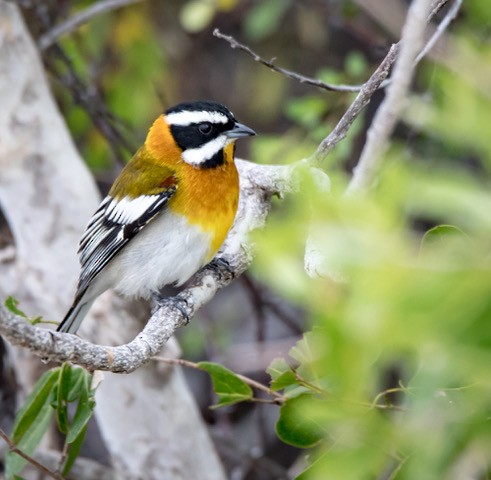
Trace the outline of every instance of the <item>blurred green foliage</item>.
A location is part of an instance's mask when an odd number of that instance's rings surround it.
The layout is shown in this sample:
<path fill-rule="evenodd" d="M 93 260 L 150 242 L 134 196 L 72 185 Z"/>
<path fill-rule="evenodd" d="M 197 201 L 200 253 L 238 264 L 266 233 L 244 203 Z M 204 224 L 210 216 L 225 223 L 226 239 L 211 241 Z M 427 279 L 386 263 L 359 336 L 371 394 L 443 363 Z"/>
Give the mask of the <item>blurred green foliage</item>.
<path fill-rule="evenodd" d="M 239 1 L 237 0 L 189 0 L 182 8 L 180 14 L 180 21 L 183 28 L 191 33 L 196 33 L 204 29 L 209 26 L 216 14 L 221 11 L 229 11 L 233 9 Z"/>
<path fill-rule="evenodd" d="M 246 17 L 244 23 L 244 30 L 247 36 L 251 40 L 263 40 L 278 29 L 285 13 L 289 8 L 292 2 L 291 0 L 264 0 L 260 2 L 257 2 L 253 8 L 251 8 Z"/>
<path fill-rule="evenodd" d="M 284 440 L 299 445 L 298 429 L 311 423 L 316 433 L 320 427 L 326 432 L 313 457 L 318 459 L 301 478 L 375 478 L 380 472 L 401 466 L 392 478 L 402 479 L 431 478 L 462 478 L 454 474 L 461 468 L 471 468 L 484 478 L 489 472 L 491 393 L 491 265 L 489 236 L 491 229 L 491 195 L 481 179 L 472 179 L 463 171 L 427 173 L 414 162 L 401 161 L 402 149 L 389 154 L 390 163 L 377 189 L 370 197 L 337 197 L 313 194 L 309 200 L 297 199 L 302 206 L 291 209 L 289 218 L 271 219 L 267 229 L 259 235 L 257 274 L 310 311 L 313 330 L 292 353 L 291 363 L 307 384 L 287 378 L 290 398 L 302 393 L 302 406 L 281 415 L 280 430 L 284 439 L 284 417 L 289 415 L 295 440 Z M 327 269 L 344 276 L 344 282 L 305 278 L 301 253 L 307 223 L 324 253 Z M 414 231 L 414 217 L 434 218 L 459 225 L 462 230 L 448 226 L 435 228 L 424 236 Z M 316 207 L 312 219 L 305 220 L 305 213 L 313 201 Z M 314 434 L 307 427 L 306 440 Z"/>
<path fill-rule="evenodd" d="M 298 479 L 372 479 L 386 472 L 390 479 L 488 478 L 491 473 L 491 374 L 491 258 L 490 254 L 491 202 L 489 167 L 489 98 L 455 74 L 435 67 L 422 95 L 415 94 L 406 121 L 417 124 L 426 139 L 415 146 L 399 143 L 388 152 L 376 189 L 368 196 L 329 196 L 312 188 L 309 196 L 299 196 L 294 207 L 269 222 L 267 230 L 257 235 L 258 247 L 257 275 L 309 310 L 313 330 L 302 342 L 309 355 L 289 361 L 313 387 L 301 390 L 302 407 L 288 412 L 292 425 L 307 425 L 306 439 L 321 428 L 326 432 L 310 458 L 311 464 Z M 308 279 L 303 272 L 302 254 L 307 228 L 324 255 L 326 269 L 343 282 L 326 279 Z M 447 223 L 424 234 L 420 225 Z M 466 156 L 473 156 L 479 165 L 469 167 Z M 338 173 L 335 182 L 346 183 Z M 435 154 L 434 141 L 442 145 Z"/>

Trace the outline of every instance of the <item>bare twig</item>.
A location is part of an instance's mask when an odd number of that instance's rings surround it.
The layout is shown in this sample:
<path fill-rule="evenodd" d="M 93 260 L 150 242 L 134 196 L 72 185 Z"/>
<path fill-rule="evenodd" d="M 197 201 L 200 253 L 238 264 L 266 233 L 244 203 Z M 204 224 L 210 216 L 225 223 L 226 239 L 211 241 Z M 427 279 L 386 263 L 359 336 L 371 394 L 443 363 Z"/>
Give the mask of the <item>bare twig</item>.
<path fill-rule="evenodd" d="M 434 16 L 438 14 L 443 7 L 447 4 L 449 0 L 433 0 L 433 1 L 430 8 L 431 8 L 431 13 L 430 13 L 428 21 L 431 21 L 434 17 Z"/>
<path fill-rule="evenodd" d="M 387 55 L 374 73 L 364 85 L 354 101 L 345 113 L 334 129 L 320 144 L 315 153 L 308 161 L 312 164 L 318 164 L 324 160 L 330 152 L 341 140 L 345 138 L 349 129 L 362 110 L 369 102 L 375 91 L 382 86 L 388 85 L 395 78 L 387 79 L 391 66 L 399 55 L 400 47 L 400 42 L 391 47 Z M 312 276 L 330 276 L 339 280 L 339 272 L 331 271 L 325 264 L 325 257 L 316 245 L 318 241 L 310 234 L 307 240 L 304 261 L 305 271 Z M 434 16 L 449 0 L 434 0 L 431 6 L 431 13 L 427 16 L 425 24 L 430 22 Z M 447 17 L 453 18 L 453 9 L 447 15 L 442 22 L 444 26 L 448 25 Z M 349 189 L 352 189 L 354 184 L 357 180 L 353 176 Z M 411 68 L 415 69 L 417 63 L 415 58 Z M 422 51 L 424 54 L 430 47 L 426 47 Z M 374 176 L 376 167 L 370 174 Z M 437 31 L 442 32 L 443 30 L 439 27 Z"/>
<path fill-rule="evenodd" d="M 101 464 L 96 461 L 84 457 L 78 456 L 70 470 L 70 472 L 67 478 L 72 479 L 95 480 L 135 480 L 135 476 L 130 473 L 132 472 L 119 470 Z M 40 449 L 35 454 L 35 458 L 52 469 L 56 468 L 59 458 L 59 452 L 54 450 L 47 450 Z"/>
<path fill-rule="evenodd" d="M 271 292 L 268 292 L 266 286 L 261 284 L 256 284 L 256 282 L 250 275 L 244 274 L 242 277 L 242 281 L 250 297 L 251 303 L 256 313 L 258 323 L 262 323 L 266 320 L 265 315 L 265 311 L 269 309 L 279 321 L 292 331 L 293 334 L 299 335 L 304 332 L 301 327 L 287 314 L 283 311 L 281 307 L 275 299 L 271 298 Z M 264 336 L 262 331 L 259 335 L 259 324 L 257 338 L 259 342 L 264 342 Z"/>
<path fill-rule="evenodd" d="M 265 305 L 260 290 L 256 286 L 253 279 L 246 273 L 242 277 L 242 282 L 248 295 L 250 299 L 251 304 L 255 314 L 256 332 L 256 341 L 259 343 L 263 343 L 265 339 L 265 322 L 266 324 Z"/>
<path fill-rule="evenodd" d="M 58 463 L 56 471 L 57 473 L 61 472 L 64 464 L 68 455 L 69 445 L 65 437 L 65 440 L 60 457 Z"/>
<path fill-rule="evenodd" d="M 144 0 L 104 0 L 97 2 L 65 20 L 65 21 L 57 25 L 40 37 L 38 43 L 40 50 L 45 50 L 54 44 L 63 36 L 71 32 L 90 20 L 92 18 L 103 13 L 129 5 L 143 1 Z"/>
<path fill-rule="evenodd" d="M 284 396 L 279 393 L 260 383 L 250 378 L 240 374 L 234 372 L 234 374 L 246 384 L 271 396 L 274 397 L 273 403 L 282 404 L 285 400 Z M 199 364 L 194 362 L 178 358 L 173 358 L 161 357 L 155 356 L 157 357 L 152 357 L 152 360 L 164 363 L 171 365 L 178 365 L 203 371 Z"/>
<path fill-rule="evenodd" d="M 0 427 L 0 437 L 4 440 L 8 447 L 9 451 L 13 452 L 20 456 L 28 462 L 38 470 L 44 474 L 56 480 L 64 480 L 59 474 L 55 472 L 50 470 L 36 460 L 19 449 L 15 444 Z"/>
<path fill-rule="evenodd" d="M 345 138 L 350 127 L 366 105 L 370 102 L 372 96 L 379 88 L 387 86 L 392 80 L 387 79 L 391 67 L 399 54 L 400 46 L 400 42 L 391 46 L 388 53 L 376 70 L 365 84 L 363 84 L 357 96 L 331 133 L 320 143 L 315 153 L 309 160 L 314 164 L 318 164 L 323 161 L 336 145 Z M 425 22 L 429 23 L 440 10 L 447 4 L 449 0 L 434 0 L 431 6 L 432 9 Z M 427 53 L 425 47 L 422 52 Z M 447 22 L 445 28 L 449 25 Z M 430 40 L 432 43 L 433 37 Z"/>
<path fill-rule="evenodd" d="M 453 4 L 441 22 L 440 22 L 431 38 L 429 39 L 424 47 L 417 56 L 415 60 L 415 64 L 417 64 L 429 53 L 436 43 L 441 37 L 452 21 L 456 18 L 459 11 L 461 7 L 463 0 L 455 0 Z"/>
<path fill-rule="evenodd" d="M 434 32 L 415 59 L 413 66 L 416 67 L 424 57 L 425 58 L 442 36 L 449 25 L 456 17 L 460 9 L 463 0 L 456 0 L 443 19 L 438 25 Z M 437 3 L 430 14 L 428 22 L 442 7 L 450 0 L 442 0 Z M 385 89 L 391 82 L 390 78 L 383 81 L 380 87 Z"/>
<path fill-rule="evenodd" d="M 367 134 L 367 139 L 358 164 L 354 169 L 353 176 L 347 190 L 348 194 L 358 191 L 367 189 L 373 181 L 380 164 L 381 158 L 388 144 L 388 139 L 392 132 L 403 108 L 415 67 L 415 60 L 423 40 L 423 36 L 431 6 L 431 0 L 415 0 L 410 6 L 402 34 L 400 53 L 393 72 L 391 84 L 388 88 L 386 96 L 382 104 L 376 113 L 372 124 Z"/>
<path fill-rule="evenodd" d="M 237 41 L 234 37 L 221 33 L 217 27 L 213 32 L 213 35 L 228 42 L 233 49 L 239 49 L 245 52 L 254 59 L 253 60 L 267 67 L 276 72 L 298 81 L 303 84 L 312 86 L 329 91 L 340 92 L 357 92 L 361 89 L 362 85 L 339 85 L 329 84 L 317 79 L 308 77 L 275 65 L 274 63 L 275 59 L 267 60 L 260 56 L 249 47 Z"/>
<path fill-rule="evenodd" d="M 80 106 L 87 114 L 95 126 L 106 140 L 118 164 L 125 166 L 125 151 L 133 153 L 136 149 L 134 144 L 126 139 L 127 133 L 123 134 L 123 121 L 108 110 L 106 103 L 102 100 L 100 91 L 93 82 L 90 86 L 78 73 L 71 58 L 59 44 L 53 44 L 48 55 L 44 55 L 44 61 L 48 69 L 53 76 L 68 92 L 76 105 Z M 39 2 L 32 3 L 25 7 L 31 9 L 33 14 L 43 28 L 49 31 L 52 27 L 52 19 L 44 5 Z"/>
<path fill-rule="evenodd" d="M 345 138 L 349 129 L 361 111 L 369 102 L 374 93 L 388 76 L 391 66 L 397 57 L 399 50 L 399 44 L 393 44 L 387 55 L 370 78 L 362 87 L 354 101 L 347 110 L 331 133 L 321 142 L 316 151 L 310 160 L 316 165 L 325 159 L 325 158 L 339 142 Z"/>

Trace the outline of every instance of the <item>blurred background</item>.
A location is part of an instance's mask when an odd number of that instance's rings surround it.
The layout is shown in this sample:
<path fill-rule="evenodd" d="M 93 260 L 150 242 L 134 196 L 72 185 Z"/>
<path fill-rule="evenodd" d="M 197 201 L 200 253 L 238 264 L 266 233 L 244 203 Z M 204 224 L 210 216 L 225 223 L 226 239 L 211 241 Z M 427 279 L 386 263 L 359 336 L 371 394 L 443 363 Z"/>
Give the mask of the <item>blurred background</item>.
<path fill-rule="evenodd" d="M 222 292 L 177 334 L 185 359 L 215 361 L 266 384 L 270 377 L 265 372 L 273 358 L 282 357 L 311 329 L 316 338 L 304 339 L 290 360 L 333 395 L 329 404 L 304 406 L 326 430 L 320 447 L 308 461 L 303 450 L 279 440 L 275 430 L 279 407 L 250 402 L 212 411 L 215 396 L 207 375 L 191 370 L 184 371 L 230 478 L 244 480 L 293 478 L 315 459 L 309 478 L 489 478 L 491 438 L 489 416 L 491 350 L 489 236 L 491 229 L 491 197 L 489 193 L 491 164 L 491 10 L 487 0 L 468 0 L 448 32 L 419 68 L 404 115 L 398 126 L 377 187 L 368 199 L 346 199 L 341 196 L 362 150 L 368 126 L 384 95 L 380 90 L 323 166 L 332 179 L 332 196 L 312 191 L 276 202 L 266 229 L 255 236 L 258 256 L 251 270 Z M 374 0 L 211 0 L 167 1 L 145 0 L 97 15 L 43 50 L 43 58 L 55 96 L 79 149 L 105 194 L 116 175 L 143 140 L 154 118 L 176 102 L 210 98 L 228 106 L 239 120 L 255 129 L 259 136 L 238 145 L 238 155 L 259 163 L 289 164 L 311 155 L 354 99 L 353 93 L 328 92 L 301 84 L 268 69 L 212 34 L 216 27 L 280 66 L 332 83 L 363 84 L 399 37 L 409 2 Z M 52 28 L 94 4 L 87 1 L 19 1 L 33 37 L 43 46 Z M 303 256 L 308 229 L 316 235 L 334 277 L 339 273 L 348 283 L 308 279 L 303 270 Z M 389 414 L 382 409 L 361 413 L 358 408 L 391 388 L 398 393 L 384 396 Z M 457 242 L 440 229 L 433 238 L 422 235 L 440 223 L 455 226 Z M 391 415 L 394 404 L 410 411 L 404 419 Z M 421 462 L 398 469 L 416 451 Z M 445 8 L 434 20 L 435 26 L 446 12 Z"/>

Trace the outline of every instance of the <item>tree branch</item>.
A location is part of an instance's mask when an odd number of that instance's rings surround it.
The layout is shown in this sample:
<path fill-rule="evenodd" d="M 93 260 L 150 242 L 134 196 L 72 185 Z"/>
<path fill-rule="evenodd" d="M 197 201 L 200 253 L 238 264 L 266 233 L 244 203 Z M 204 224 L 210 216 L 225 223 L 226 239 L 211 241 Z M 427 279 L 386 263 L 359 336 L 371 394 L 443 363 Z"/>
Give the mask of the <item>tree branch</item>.
<path fill-rule="evenodd" d="M 358 165 L 354 169 L 353 176 L 347 190 L 348 194 L 369 188 L 380 166 L 381 158 L 387 147 L 389 138 L 396 124 L 405 103 L 406 97 L 413 75 L 415 67 L 415 61 L 423 41 L 423 37 L 431 7 L 431 0 L 415 0 L 410 6 L 405 24 L 403 28 L 401 41 L 400 54 L 396 62 L 391 82 L 387 90 L 386 96 L 382 104 L 376 113 L 372 124 L 367 134 L 367 140 L 362 152 Z"/>
<path fill-rule="evenodd" d="M 461 7 L 463 0 L 455 0 L 452 6 L 447 13 L 443 19 L 437 27 L 434 33 L 423 48 L 418 55 L 415 60 L 416 66 L 431 50 L 442 36 L 445 31 L 453 20 L 456 18 L 459 11 Z"/>
<path fill-rule="evenodd" d="M 189 319 L 222 288 L 230 283 L 233 278 L 228 272 L 206 267 L 197 274 L 192 285 L 182 291 L 177 298 L 164 299 L 159 309 L 153 314 L 142 332 L 128 344 L 115 347 L 96 345 L 86 341 L 74 335 L 55 332 L 34 326 L 7 310 L 4 306 L 0 306 L 0 334 L 4 335 L 11 343 L 27 348 L 40 357 L 57 362 L 69 361 L 91 370 L 106 370 L 118 373 L 129 373 L 148 361 L 151 357 L 156 355 L 178 328 L 186 323 L 185 315 L 175 305 L 178 301 Z M 242 160 L 237 160 L 241 181 L 241 194 L 236 222 L 222 250 L 221 256 L 227 260 L 236 277 L 247 269 L 252 259 L 247 240 L 250 231 L 263 225 L 269 211 L 271 195 L 286 193 L 294 188 L 290 182 L 292 167 L 258 165 Z"/>
<path fill-rule="evenodd" d="M 253 58 L 253 60 L 267 67 L 273 71 L 282 74 L 289 78 L 299 81 L 300 83 L 312 86 L 329 91 L 340 92 L 357 92 L 361 89 L 362 85 L 339 85 L 329 84 L 317 79 L 308 77 L 275 65 L 274 63 L 275 59 L 267 60 L 261 57 L 248 46 L 239 42 L 233 36 L 224 35 L 218 28 L 214 28 L 213 35 L 228 42 L 233 49 L 238 49 L 243 51 Z"/>
<path fill-rule="evenodd" d="M 92 18 L 103 13 L 129 5 L 143 1 L 144 0 L 104 0 L 95 3 L 76 14 L 70 17 L 63 22 L 57 25 L 40 37 L 38 44 L 40 50 L 45 50 L 57 42 L 62 36 L 66 35 L 85 23 L 86 23 Z"/>
<path fill-rule="evenodd" d="M 387 55 L 366 83 L 362 87 L 354 101 L 345 113 L 332 131 L 319 145 L 315 153 L 310 159 L 314 164 L 318 164 L 322 162 L 337 144 L 346 137 L 348 131 L 354 121 L 362 110 L 370 101 L 373 95 L 387 77 L 391 67 L 399 52 L 399 44 L 393 44 Z"/>
<path fill-rule="evenodd" d="M 400 77 L 393 75 L 391 79 L 387 79 L 391 66 L 398 57 L 402 41 L 392 46 L 387 55 L 371 77 L 362 87 L 354 102 L 350 106 L 331 133 L 321 142 L 315 153 L 309 160 L 312 165 L 320 164 L 340 141 L 345 138 L 349 129 L 362 110 L 369 102 L 374 92 L 380 87 L 397 82 Z M 306 243 L 304 265 L 307 274 L 312 277 L 330 277 L 338 281 L 344 281 L 341 273 L 331 270 L 325 264 L 325 257 L 322 251 L 323 240 L 315 238 L 314 234 L 309 234 Z M 417 64 L 431 48 L 456 14 L 461 2 L 460 0 L 456 0 L 453 6 L 441 22 L 436 31 L 416 58 L 411 63 L 412 71 L 416 68 Z M 429 22 L 449 0 L 437 0 L 432 2 L 431 11 L 421 23 L 421 29 Z M 351 193 L 356 187 L 360 179 L 359 174 L 366 169 L 363 154 L 355 170 L 354 175 L 348 188 Z M 373 178 L 379 166 L 376 159 L 376 164 L 371 168 L 364 181 L 369 181 L 368 176 Z M 381 115 L 386 115 L 380 111 L 382 107 L 377 110 L 376 118 Z M 417 51 L 418 45 L 414 44 L 414 51 Z M 367 141 L 365 149 L 369 146 Z"/>
<path fill-rule="evenodd" d="M 0 437 L 4 440 L 8 447 L 9 451 L 13 452 L 20 456 L 28 462 L 33 466 L 39 471 L 46 475 L 56 480 L 64 480 L 59 474 L 55 472 L 50 470 L 46 467 L 30 456 L 25 453 L 15 445 L 15 444 L 0 427 Z"/>
<path fill-rule="evenodd" d="M 387 79 L 389 73 L 392 65 L 398 57 L 400 48 L 401 41 L 392 46 L 386 56 L 369 79 L 362 85 L 358 95 L 332 131 L 319 145 L 315 153 L 311 156 L 309 160 L 312 164 L 317 165 L 324 161 L 327 156 L 339 142 L 345 138 L 350 127 L 366 105 L 370 102 L 372 96 L 379 88 L 387 86 L 392 80 Z M 436 32 L 421 51 L 414 63 L 414 67 L 428 52 L 444 31 L 456 14 L 453 7 L 447 14 L 440 24 Z M 429 23 L 440 10 L 447 4 L 449 0 L 433 0 L 431 6 L 431 11 L 426 18 L 425 23 Z M 458 4 L 457 10 L 460 6 L 461 0 L 455 0 Z"/>

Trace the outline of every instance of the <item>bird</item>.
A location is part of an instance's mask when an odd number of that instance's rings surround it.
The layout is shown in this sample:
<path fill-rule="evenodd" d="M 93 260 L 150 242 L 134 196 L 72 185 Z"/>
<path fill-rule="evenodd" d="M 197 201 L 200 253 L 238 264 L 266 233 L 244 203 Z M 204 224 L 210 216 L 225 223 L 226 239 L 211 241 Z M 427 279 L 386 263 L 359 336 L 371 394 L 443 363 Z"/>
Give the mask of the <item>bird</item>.
<path fill-rule="evenodd" d="M 144 143 L 124 167 L 89 222 L 80 241 L 78 252 L 81 270 L 73 303 L 56 331 L 75 334 L 96 298 L 110 288 L 127 297 L 148 299 L 166 285 L 181 286 L 201 268 L 211 261 L 222 245 L 235 219 L 239 200 L 239 175 L 234 161 L 235 141 L 239 138 L 255 135 L 255 131 L 237 121 L 231 111 L 220 103 L 209 101 L 184 102 L 168 109 L 156 119 L 150 128 Z"/>

